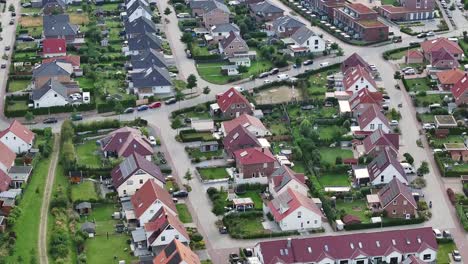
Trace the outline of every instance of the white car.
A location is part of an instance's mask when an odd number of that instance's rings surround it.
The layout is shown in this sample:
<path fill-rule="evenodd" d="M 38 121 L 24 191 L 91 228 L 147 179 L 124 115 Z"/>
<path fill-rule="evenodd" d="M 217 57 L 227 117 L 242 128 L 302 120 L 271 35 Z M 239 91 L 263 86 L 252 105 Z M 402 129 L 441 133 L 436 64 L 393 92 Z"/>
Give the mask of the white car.
<path fill-rule="evenodd" d="M 435 125 L 434 124 L 426 123 L 424 124 L 422 125 L 424 126 L 422 126 L 424 130 L 426 130 L 435 129 Z"/>
<path fill-rule="evenodd" d="M 243 87 L 239 86 L 234 86 L 233 88 L 240 92 L 244 92 L 245 91 Z"/>
<path fill-rule="evenodd" d="M 404 74 L 407 75 L 412 75 L 416 74 L 416 73 L 414 69 L 409 69 L 405 71 Z"/>
<path fill-rule="evenodd" d="M 390 126 L 398 126 L 399 122 L 396 120 L 391 120 L 390 122 Z"/>
<path fill-rule="evenodd" d="M 436 238 L 436 239 L 440 239 L 443 238 L 442 232 L 438 229 L 433 229 L 433 232 Z"/>
<path fill-rule="evenodd" d="M 406 68 L 402 68 L 401 71 L 402 72 L 404 72 L 408 70 L 413 69 L 412 67 L 404 67 Z"/>
<path fill-rule="evenodd" d="M 149 138 L 148 138 L 150 142 L 150 143 L 152 146 L 156 146 L 157 144 L 156 140 L 154 136 L 149 136 Z"/>
<path fill-rule="evenodd" d="M 269 79 L 265 80 L 264 79 L 264 84 L 268 84 L 271 83 L 271 80 L 267 80 Z"/>

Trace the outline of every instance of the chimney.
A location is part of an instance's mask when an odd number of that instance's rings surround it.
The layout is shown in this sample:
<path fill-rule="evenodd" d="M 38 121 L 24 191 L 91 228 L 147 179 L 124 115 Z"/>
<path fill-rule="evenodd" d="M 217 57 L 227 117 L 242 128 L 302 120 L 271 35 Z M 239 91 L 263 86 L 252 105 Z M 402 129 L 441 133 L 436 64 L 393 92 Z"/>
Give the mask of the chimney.
<path fill-rule="evenodd" d="M 287 238 L 287 248 L 291 248 L 291 244 L 292 240 L 291 238 Z"/>
<path fill-rule="evenodd" d="M 122 138 L 119 138 L 119 143 L 122 143 Z"/>

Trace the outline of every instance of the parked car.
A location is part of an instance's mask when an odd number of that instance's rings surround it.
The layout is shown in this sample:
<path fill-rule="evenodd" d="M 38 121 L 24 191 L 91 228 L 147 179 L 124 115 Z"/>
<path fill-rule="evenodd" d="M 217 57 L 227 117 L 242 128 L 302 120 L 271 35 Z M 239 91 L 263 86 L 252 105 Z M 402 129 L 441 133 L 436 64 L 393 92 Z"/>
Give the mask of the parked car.
<path fill-rule="evenodd" d="M 305 66 L 308 65 L 312 65 L 313 64 L 313 60 L 307 60 L 303 62 L 303 66 L 304 64 Z"/>
<path fill-rule="evenodd" d="M 9 21 L 9 25 L 14 25 L 14 19 L 12 19 Z"/>
<path fill-rule="evenodd" d="M 403 72 L 405 73 L 403 74 L 408 75 L 412 75 L 416 74 L 416 71 L 413 69 L 409 69 Z"/>
<path fill-rule="evenodd" d="M 452 253 L 452 258 L 455 260 L 453 261 L 460 262 L 461 260 L 461 256 L 458 250 L 453 250 Z"/>
<path fill-rule="evenodd" d="M 43 124 L 51 124 L 56 123 L 59 121 L 55 118 L 46 118 L 43 122 Z"/>
<path fill-rule="evenodd" d="M 218 230 L 219 230 L 220 234 L 228 234 L 228 231 L 226 227 L 224 226 L 220 226 Z"/>
<path fill-rule="evenodd" d="M 390 126 L 398 126 L 399 122 L 396 120 L 391 120 L 390 122 Z"/>
<path fill-rule="evenodd" d="M 152 146 L 156 146 L 157 144 L 156 140 L 154 136 L 149 136 L 149 138 L 148 138 L 150 142 L 150 143 Z"/>
<path fill-rule="evenodd" d="M 70 118 L 71 118 L 72 121 L 78 121 L 83 120 L 83 118 L 82 114 L 72 114 Z"/>
<path fill-rule="evenodd" d="M 174 98 L 171 98 L 165 101 L 166 106 L 167 105 L 173 104 L 177 102 L 178 101 Z"/>
<path fill-rule="evenodd" d="M 181 18 L 190 18 L 190 14 L 188 13 L 180 13 L 176 15 L 178 16 L 176 17 Z"/>
<path fill-rule="evenodd" d="M 446 239 L 452 240 L 452 236 L 449 230 L 444 230 L 443 233 L 443 237 Z"/>
<path fill-rule="evenodd" d="M 329 62 L 324 62 L 320 63 L 320 68 L 321 68 L 329 66 Z"/>
<path fill-rule="evenodd" d="M 240 260 L 240 259 L 239 255 L 235 253 L 231 253 L 230 255 L 229 253 L 229 260 L 231 264 L 236 264 L 241 263 Z"/>
<path fill-rule="evenodd" d="M 430 31 L 426 33 L 426 36 L 429 37 L 435 36 L 435 33 L 431 31 Z"/>
<path fill-rule="evenodd" d="M 443 238 L 442 232 L 438 229 L 433 229 L 433 232 L 436 238 L 436 239 L 440 239 Z"/>
<path fill-rule="evenodd" d="M 253 256 L 253 252 L 252 248 L 243 248 L 243 252 L 246 258 L 247 257 L 251 257 Z"/>
<path fill-rule="evenodd" d="M 280 71 L 279 70 L 278 68 L 272 68 L 274 69 L 270 70 L 269 74 L 272 75 L 276 74 Z"/>
<path fill-rule="evenodd" d="M 424 123 L 422 127 L 423 127 L 424 131 L 425 130 L 435 129 L 435 125 L 430 123 Z"/>
<path fill-rule="evenodd" d="M 154 109 L 154 108 L 158 108 L 162 106 L 161 102 L 157 101 L 159 102 L 154 102 L 149 105 L 149 108 Z"/>
<path fill-rule="evenodd" d="M 16 17 L 16 13 L 14 12 L 12 12 L 11 15 L 12 17 Z"/>
<path fill-rule="evenodd" d="M 8 51 L 12 48 L 10 46 L 5 46 L 5 51 Z"/>
<path fill-rule="evenodd" d="M 264 79 L 264 84 L 268 84 L 271 83 L 271 80 L 267 80 L 269 79 L 265 80 Z"/>
<path fill-rule="evenodd" d="M 289 75 L 287 74 L 280 74 L 278 75 L 277 76 L 277 80 L 280 81 L 284 81 L 288 79 L 289 79 Z"/>
<path fill-rule="evenodd" d="M 182 198 L 188 197 L 188 192 L 184 190 L 182 190 L 172 193 L 172 195 L 173 197 Z"/>
<path fill-rule="evenodd" d="M 4 62 L 2 65 L 1 63 L 1 68 L 4 69 L 6 68 L 6 64 Z"/>
<path fill-rule="evenodd" d="M 126 114 L 133 113 L 134 112 L 134 108 L 130 108 L 132 107 L 125 109 L 123 113 Z"/>
<path fill-rule="evenodd" d="M 138 107 L 137 110 L 138 111 L 145 111 L 149 109 L 148 105 L 142 105 Z"/>
<path fill-rule="evenodd" d="M 234 86 L 233 88 L 240 92 L 244 92 L 245 90 L 243 87 L 239 86 Z"/>
<path fill-rule="evenodd" d="M 417 35 L 417 38 L 424 38 L 428 35 L 425 33 L 421 33 Z"/>
<path fill-rule="evenodd" d="M 419 42 L 415 41 L 410 41 L 409 44 L 411 46 L 415 46 L 419 45 Z"/>
<path fill-rule="evenodd" d="M 265 78 L 269 76 L 269 72 L 265 72 L 260 74 L 259 74 L 258 78 L 261 78 L 259 79 L 264 78 Z"/>

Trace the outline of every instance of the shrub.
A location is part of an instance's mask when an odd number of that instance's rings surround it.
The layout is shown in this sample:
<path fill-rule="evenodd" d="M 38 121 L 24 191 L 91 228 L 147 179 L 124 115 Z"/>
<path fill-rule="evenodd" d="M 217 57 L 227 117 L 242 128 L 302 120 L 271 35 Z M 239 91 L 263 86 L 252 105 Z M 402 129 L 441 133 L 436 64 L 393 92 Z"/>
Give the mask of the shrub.
<path fill-rule="evenodd" d="M 450 201 L 453 204 L 451 205 L 455 205 L 456 201 L 456 197 L 454 192 L 451 188 L 447 188 L 447 190 L 446 191 Z"/>
<path fill-rule="evenodd" d="M 203 236 L 199 233 L 197 232 L 195 233 L 194 233 L 190 235 L 190 239 L 195 242 L 199 242 L 203 240 Z"/>

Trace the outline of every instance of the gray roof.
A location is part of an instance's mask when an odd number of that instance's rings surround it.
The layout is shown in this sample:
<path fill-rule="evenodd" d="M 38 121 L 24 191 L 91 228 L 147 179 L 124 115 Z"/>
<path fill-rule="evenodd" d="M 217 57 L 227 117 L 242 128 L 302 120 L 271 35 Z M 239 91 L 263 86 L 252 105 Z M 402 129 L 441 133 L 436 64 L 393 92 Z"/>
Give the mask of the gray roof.
<path fill-rule="evenodd" d="M 21 194 L 21 189 L 10 189 L 7 191 L 1 192 L 0 195 L 0 199 L 15 199 L 16 197 L 17 196 Z"/>
<path fill-rule="evenodd" d="M 140 0 L 136 0 L 131 6 L 127 8 L 127 14 L 130 15 L 136 10 L 140 7 L 144 9 L 147 13 L 152 14 L 152 12 L 149 6 L 144 3 L 144 2 Z"/>
<path fill-rule="evenodd" d="M 8 172 L 11 174 L 29 174 L 32 170 L 32 166 L 12 166 L 9 170 Z"/>
<path fill-rule="evenodd" d="M 42 7 L 46 6 L 44 5 L 52 4 L 56 4 L 62 7 L 63 8 L 67 7 L 66 6 L 66 5 L 65 1 L 59 0 L 42 0 Z"/>
<path fill-rule="evenodd" d="M 284 10 L 272 4 L 272 3 L 268 1 L 264 1 L 259 3 L 251 4 L 249 6 L 252 11 L 256 13 L 283 13 L 284 11 Z"/>
<path fill-rule="evenodd" d="M 131 236 L 132 234 L 132 239 L 135 243 L 136 242 L 146 241 L 146 236 L 144 228 L 138 228 L 133 231 L 132 230 Z"/>
<path fill-rule="evenodd" d="M 238 33 L 231 31 L 229 34 L 229 36 L 223 39 L 220 44 L 225 50 L 233 41 L 237 40 L 241 43 L 240 44 L 248 48 L 248 46 L 244 39 Z"/>
<path fill-rule="evenodd" d="M 51 62 L 41 64 L 41 65 L 33 70 L 33 76 L 34 78 L 38 77 L 51 76 L 68 76 L 71 74 L 59 65 L 56 60 Z"/>
<path fill-rule="evenodd" d="M 157 51 L 152 49 L 148 49 L 150 50 L 144 50 L 137 55 L 132 55 L 131 58 L 131 62 L 133 69 L 144 69 L 148 68 L 152 66 L 163 67 L 167 67 L 167 64 L 165 59 L 163 53 Z"/>
<path fill-rule="evenodd" d="M 89 233 L 95 233 L 96 229 L 95 223 L 90 222 L 87 222 L 83 223 L 80 229 L 81 229 L 81 231 Z"/>
<path fill-rule="evenodd" d="M 143 16 L 131 21 L 133 22 L 126 21 L 124 26 L 125 28 L 125 32 L 128 34 L 143 34 L 148 32 L 149 33 L 156 33 L 157 31 L 155 24 L 150 20 Z"/>
<path fill-rule="evenodd" d="M 33 90 L 32 93 L 32 100 L 38 100 L 44 96 L 49 90 L 52 90 L 61 95 L 63 98 L 68 99 L 68 88 L 56 80 L 49 79 L 41 88 Z"/>
<path fill-rule="evenodd" d="M 43 16 L 43 24 L 44 36 L 47 38 L 51 37 L 66 36 L 75 36 L 79 30 L 79 26 L 70 23 L 68 14 L 61 14 L 59 15 L 55 15 Z"/>
<path fill-rule="evenodd" d="M 130 74 L 135 88 L 140 88 L 158 86 L 168 86 L 173 85 L 168 71 L 164 68 L 157 67 L 153 66 L 143 71 Z"/>
<path fill-rule="evenodd" d="M 283 16 L 276 19 L 272 24 L 275 30 L 279 28 L 279 27 L 288 28 L 293 28 L 302 27 L 306 25 L 296 19 L 288 15 L 289 16 Z"/>
<path fill-rule="evenodd" d="M 295 41 L 295 42 L 301 45 L 307 41 L 311 37 L 316 35 L 313 31 L 309 29 L 305 26 L 304 26 L 300 28 L 290 37 Z"/>
<path fill-rule="evenodd" d="M 191 1 L 189 4 L 192 9 L 203 9 L 205 13 L 206 12 L 209 12 L 216 9 L 219 9 L 227 13 L 230 13 L 229 9 L 225 4 L 220 1 L 212 0 L 204 0 L 200 1 Z"/>
<path fill-rule="evenodd" d="M 132 51 L 139 50 L 137 51 L 151 49 L 160 50 L 162 47 L 162 41 L 153 34 L 148 32 L 141 35 L 137 35 L 139 36 L 128 39 L 128 45 L 130 50 Z"/>
<path fill-rule="evenodd" d="M 78 204 L 75 207 L 76 210 L 87 209 L 92 208 L 91 203 L 87 202 L 82 202 Z"/>
<path fill-rule="evenodd" d="M 231 31 L 239 33 L 240 31 L 239 27 L 235 24 L 231 23 L 226 23 L 228 24 L 221 24 L 213 26 L 212 31 L 213 32 L 229 32 Z"/>

